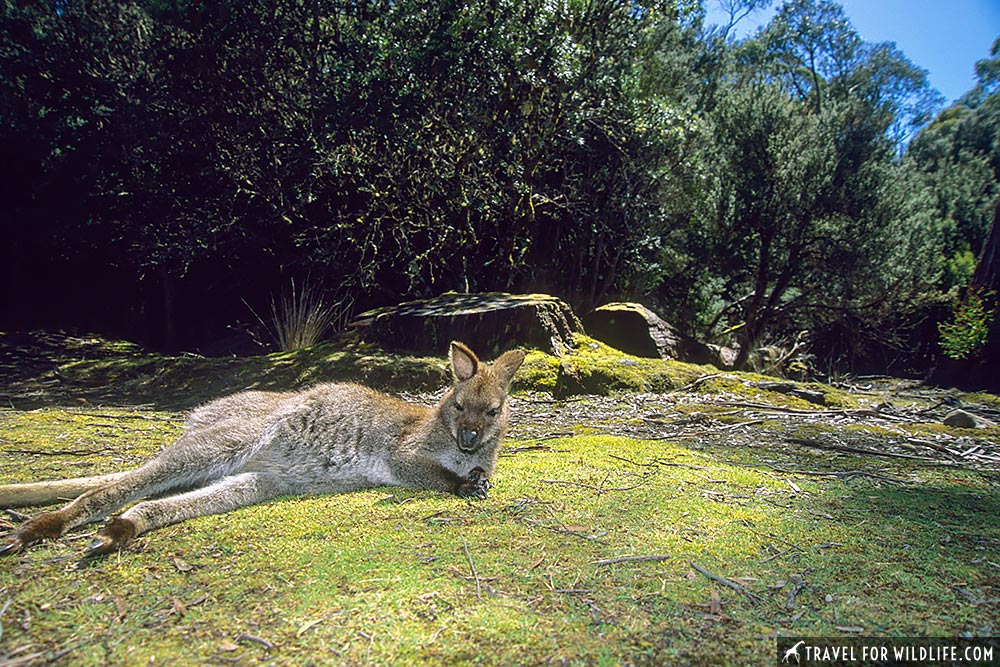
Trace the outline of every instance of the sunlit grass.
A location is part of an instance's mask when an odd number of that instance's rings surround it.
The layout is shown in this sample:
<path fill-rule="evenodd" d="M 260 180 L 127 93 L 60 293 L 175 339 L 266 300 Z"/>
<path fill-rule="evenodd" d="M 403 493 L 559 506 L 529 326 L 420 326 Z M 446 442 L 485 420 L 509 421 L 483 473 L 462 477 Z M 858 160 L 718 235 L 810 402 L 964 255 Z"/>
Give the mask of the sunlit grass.
<path fill-rule="evenodd" d="M 994 598 L 1000 546 L 996 481 L 986 473 L 879 462 L 888 476 L 917 481 L 903 485 L 862 478 L 842 479 L 775 472 L 831 465 L 798 452 L 589 435 L 544 441 L 544 447 L 520 451 L 510 442 L 489 501 L 473 504 L 442 494 L 383 488 L 343 495 L 283 499 L 219 516 L 203 517 L 144 535 L 118 556 L 77 565 L 83 531 L 0 562 L 0 605 L 11 600 L 3 621 L 3 653 L 22 648 L 50 657 L 62 650 L 73 665 L 257 663 L 276 664 L 612 664 L 674 661 L 719 664 L 760 664 L 772 660 L 775 634 L 827 635 L 851 632 L 884 635 L 980 633 L 995 626 L 995 606 L 968 597 Z M 4 436 L 0 460 L 0 481 L 32 479 L 38 466 L 52 474 L 122 469 L 153 450 L 179 429 L 168 413 L 103 411 L 96 417 L 76 410 L 1 412 Z M 747 595 L 707 578 L 692 565 L 743 587 Z M 659 559 L 600 565 L 598 561 L 644 555 Z M 844 468 L 862 468 L 866 462 L 843 456 Z M 81 453 L 42 454 L 71 445 Z"/>

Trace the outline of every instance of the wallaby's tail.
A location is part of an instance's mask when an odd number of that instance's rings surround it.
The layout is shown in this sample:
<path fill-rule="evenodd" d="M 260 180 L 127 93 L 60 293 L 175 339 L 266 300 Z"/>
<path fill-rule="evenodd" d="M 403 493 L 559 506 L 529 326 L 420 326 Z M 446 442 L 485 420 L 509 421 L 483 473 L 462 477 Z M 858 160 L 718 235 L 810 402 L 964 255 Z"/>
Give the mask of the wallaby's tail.
<path fill-rule="evenodd" d="M 98 476 L 20 484 L 0 485 L 0 508 L 8 508 L 51 504 L 59 501 L 72 499 L 91 489 L 118 481 L 129 473 L 122 472 Z"/>

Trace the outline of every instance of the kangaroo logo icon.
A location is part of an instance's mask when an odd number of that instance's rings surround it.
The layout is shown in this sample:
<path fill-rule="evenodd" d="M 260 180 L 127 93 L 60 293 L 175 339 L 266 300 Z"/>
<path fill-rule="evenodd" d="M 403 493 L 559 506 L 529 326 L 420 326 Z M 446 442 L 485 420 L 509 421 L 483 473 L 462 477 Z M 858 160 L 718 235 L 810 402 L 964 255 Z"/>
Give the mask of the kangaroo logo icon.
<path fill-rule="evenodd" d="M 806 641 L 800 641 L 784 652 L 783 663 L 789 662 L 791 657 L 795 659 L 796 664 L 800 664 L 800 657 L 798 651 L 799 647 L 803 645 Z"/>

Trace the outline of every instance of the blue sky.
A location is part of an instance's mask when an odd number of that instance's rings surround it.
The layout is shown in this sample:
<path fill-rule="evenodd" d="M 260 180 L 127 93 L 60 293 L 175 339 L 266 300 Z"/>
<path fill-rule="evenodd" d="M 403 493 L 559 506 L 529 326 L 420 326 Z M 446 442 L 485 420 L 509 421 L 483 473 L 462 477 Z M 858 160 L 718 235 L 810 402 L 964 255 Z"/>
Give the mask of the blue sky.
<path fill-rule="evenodd" d="M 931 85 L 943 94 L 949 103 L 955 101 L 975 84 L 974 62 L 988 57 L 991 46 L 1000 33 L 1000 0 L 839 0 L 853 26 L 867 42 L 893 42 L 915 64 L 928 71 Z M 776 0 L 770 9 L 747 17 L 738 26 L 737 35 L 743 37 L 767 22 L 782 2 Z M 709 22 L 724 22 L 718 10 L 718 0 L 705 0 Z"/>

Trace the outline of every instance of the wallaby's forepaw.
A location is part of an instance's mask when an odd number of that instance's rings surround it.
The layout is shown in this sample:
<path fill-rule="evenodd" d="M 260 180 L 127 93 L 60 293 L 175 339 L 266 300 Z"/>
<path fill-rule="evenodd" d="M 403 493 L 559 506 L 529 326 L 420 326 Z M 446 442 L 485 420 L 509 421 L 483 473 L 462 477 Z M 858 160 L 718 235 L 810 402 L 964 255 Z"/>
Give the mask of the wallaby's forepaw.
<path fill-rule="evenodd" d="M 0 543 L 0 556 L 12 555 L 20 552 L 24 549 L 45 539 L 51 539 L 58 538 L 62 533 L 64 523 L 61 517 L 53 512 L 40 514 L 40 515 L 23 523 L 14 531 L 5 537 Z"/>
<path fill-rule="evenodd" d="M 471 470 L 465 481 L 460 484 L 457 490 L 458 496 L 468 499 L 486 500 L 488 496 L 488 492 L 491 487 L 489 480 L 487 479 L 485 471 L 478 467 Z"/>
<path fill-rule="evenodd" d="M 102 556 L 121 549 L 135 536 L 136 530 L 135 524 L 130 520 L 119 517 L 111 517 L 106 523 L 95 535 L 93 540 L 84 552 L 84 557 Z"/>

